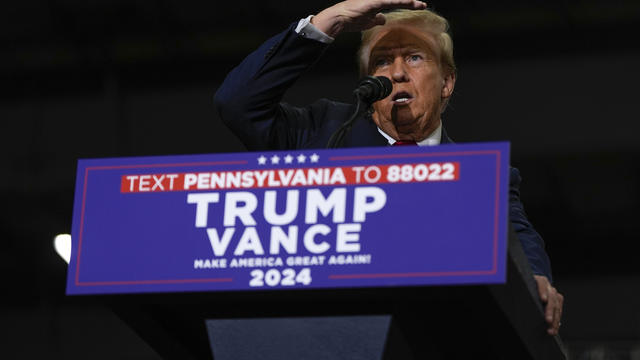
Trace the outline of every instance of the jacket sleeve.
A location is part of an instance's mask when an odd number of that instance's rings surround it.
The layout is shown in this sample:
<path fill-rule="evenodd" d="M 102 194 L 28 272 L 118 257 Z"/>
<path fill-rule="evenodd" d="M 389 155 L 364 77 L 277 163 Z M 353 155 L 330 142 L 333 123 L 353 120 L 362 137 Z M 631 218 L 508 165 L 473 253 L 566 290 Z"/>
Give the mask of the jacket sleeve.
<path fill-rule="evenodd" d="M 284 94 L 302 74 L 306 72 L 320 57 L 328 45 L 318 41 L 305 38 L 294 31 L 295 23 L 290 28 L 268 40 L 245 59 L 229 73 L 215 95 L 214 102 L 224 123 L 235 133 L 249 150 L 281 149 L 296 148 L 305 143 L 316 129 L 321 126 L 308 108 L 298 108 L 280 103 Z"/>
<path fill-rule="evenodd" d="M 522 203 L 520 200 L 520 193 L 519 189 L 521 181 L 521 177 L 518 169 L 511 167 L 510 172 L 509 197 L 509 218 L 515 232 L 522 245 L 523 250 L 528 259 L 534 274 L 546 276 L 552 282 L 552 277 L 550 261 L 544 247 L 544 242 L 542 238 L 536 231 L 528 220 Z"/>

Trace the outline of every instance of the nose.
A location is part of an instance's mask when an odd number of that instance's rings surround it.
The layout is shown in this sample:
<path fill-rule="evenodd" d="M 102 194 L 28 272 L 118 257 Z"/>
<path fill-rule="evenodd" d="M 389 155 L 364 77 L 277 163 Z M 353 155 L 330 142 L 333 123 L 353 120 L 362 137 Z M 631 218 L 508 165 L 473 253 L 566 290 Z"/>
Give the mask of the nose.
<path fill-rule="evenodd" d="M 396 57 L 392 64 L 391 72 L 392 82 L 404 82 L 408 81 L 408 75 L 406 69 L 406 64 L 402 57 Z"/>

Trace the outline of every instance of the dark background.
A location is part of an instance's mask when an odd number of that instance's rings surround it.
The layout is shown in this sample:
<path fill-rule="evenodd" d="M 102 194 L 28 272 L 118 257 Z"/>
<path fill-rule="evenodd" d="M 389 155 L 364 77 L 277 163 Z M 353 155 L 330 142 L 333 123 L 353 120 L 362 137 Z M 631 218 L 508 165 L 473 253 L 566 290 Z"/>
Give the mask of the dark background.
<path fill-rule="evenodd" d="M 257 1 L 224 3 L 219 1 L 61 0 L 24 0 L 6 5 L 0 13 L 0 201 L 2 294 L 0 298 L 0 358 L 108 358 L 155 359 L 159 357 L 108 309 L 64 297 L 66 265 L 53 251 L 53 236 L 70 232 L 76 161 L 80 158 L 232 152 L 245 151 L 241 143 L 222 126 L 212 102 L 213 94 L 229 70 L 268 37 L 285 29 L 290 24 L 331 4 L 324 1 Z M 546 241 L 558 289 L 567 296 L 561 334 L 574 359 L 640 359 L 640 271 L 637 252 L 640 190 L 638 87 L 640 80 L 640 42 L 635 34 L 640 23 L 640 2 L 565 1 L 435 1 L 429 5 L 451 21 L 459 73 L 454 96 L 443 118 L 449 134 L 456 142 L 507 140 L 512 142 L 512 163 L 523 173 L 522 197 L 530 218 Z M 318 65 L 298 83 L 286 100 L 301 105 L 323 96 L 350 102 L 350 92 L 357 80 L 355 57 L 358 35 L 348 33 L 333 44 Z"/>

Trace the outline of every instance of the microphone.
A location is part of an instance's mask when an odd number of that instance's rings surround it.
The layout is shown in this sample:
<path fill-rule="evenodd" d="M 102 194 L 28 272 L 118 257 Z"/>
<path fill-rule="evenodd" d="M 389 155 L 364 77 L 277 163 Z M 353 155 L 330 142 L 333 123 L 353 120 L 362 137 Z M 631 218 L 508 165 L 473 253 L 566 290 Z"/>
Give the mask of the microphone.
<path fill-rule="evenodd" d="M 387 77 L 381 76 L 373 77 L 375 76 L 366 76 L 360 80 L 358 87 L 354 91 L 354 95 L 367 104 L 371 104 L 390 95 L 392 91 L 392 83 Z"/>
<path fill-rule="evenodd" d="M 327 144 L 327 148 L 336 148 L 342 146 L 346 133 L 349 132 L 354 122 L 364 109 L 370 107 L 372 103 L 387 97 L 392 93 L 392 83 L 387 77 L 381 76 L 376 77 L 372 76 L 367 76 L 360 80 L 358 86 L 353 93 L 357 100 L 355 110 L 351 117 L 338 128 L 331 136 Z M 366 106 L 363 108 L 363 104 Z"/>

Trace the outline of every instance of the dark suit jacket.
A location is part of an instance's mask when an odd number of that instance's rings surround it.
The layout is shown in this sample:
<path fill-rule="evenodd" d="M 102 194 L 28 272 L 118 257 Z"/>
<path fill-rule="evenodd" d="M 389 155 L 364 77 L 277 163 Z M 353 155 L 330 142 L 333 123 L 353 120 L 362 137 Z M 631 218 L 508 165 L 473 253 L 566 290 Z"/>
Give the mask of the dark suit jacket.
<path fill-rule="evenodd" d="M 215 103 L 222 119 L 250 150 L 325 148 L 330 137 L 355 110 L 354 105 L 321 99 L 304 108 L 294 107 L 280 101 L 288 88 L 320 58 L 328 44 L 305 38 L 294 32 L 294 23 L 290 28 L 267 41 L 230 72 L 216 94 Z M 544 275 L 551 279 L 550 263 L 544 248 L 543 240 L 528 221 L 519 197 L 519 187 L 521 178 L 517 169 L 511 167 L 509 196 L 510 208 L 510 221 L 521 243 L 534 273 Z M 369 117 L 364 115 L 355 121 L 352 130 L 345 136 L 344 147 L 384 146 L 388 144 Z M 443 128 L 441 143 L 452 143 Z"/>

